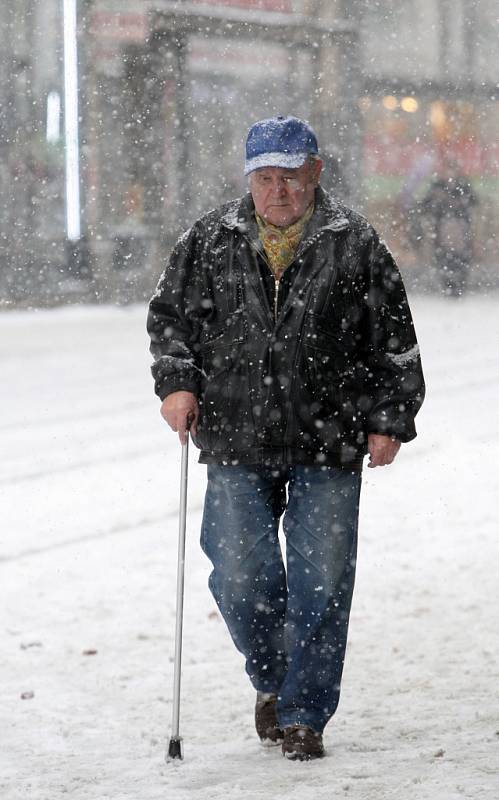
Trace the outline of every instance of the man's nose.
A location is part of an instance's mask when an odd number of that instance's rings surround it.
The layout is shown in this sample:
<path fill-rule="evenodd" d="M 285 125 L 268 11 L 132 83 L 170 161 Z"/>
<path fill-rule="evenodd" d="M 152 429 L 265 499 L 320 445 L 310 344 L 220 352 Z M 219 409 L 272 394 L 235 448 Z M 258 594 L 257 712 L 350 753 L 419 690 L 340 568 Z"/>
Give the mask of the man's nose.
<path fill-rule="evenodd" d="M 285 180 L 281 177 L 275 177 L 272 182 L 272 191 L 277 195 L 282 195 L 286 194 L 287 190 L 287 184 Z"/>

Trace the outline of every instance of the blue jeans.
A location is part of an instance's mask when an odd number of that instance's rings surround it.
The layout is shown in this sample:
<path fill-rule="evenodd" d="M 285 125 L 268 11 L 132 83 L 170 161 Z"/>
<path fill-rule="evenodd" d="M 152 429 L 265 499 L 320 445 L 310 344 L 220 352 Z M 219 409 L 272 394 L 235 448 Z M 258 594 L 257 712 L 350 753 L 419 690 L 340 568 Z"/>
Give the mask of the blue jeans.
<path fill-rule="evenodd" d="M 278 694 L 277 713 L 280 726 L 307 725 L 320 733 L 334 713 L 338 704 L 355 574 L 358 516 L 361 474 L 331 467 L 297 465 L 274 468 L 249 465 L 210 465 L 200 544 L 213 565 L 209 585 L 236 646 L 246 659 L 246 669 L 254 687 L 259 691 Z M 286 541 L 286 569 L 283 561 L 278 535 L 280 517 L 284 514 L 283 525 Z"/>

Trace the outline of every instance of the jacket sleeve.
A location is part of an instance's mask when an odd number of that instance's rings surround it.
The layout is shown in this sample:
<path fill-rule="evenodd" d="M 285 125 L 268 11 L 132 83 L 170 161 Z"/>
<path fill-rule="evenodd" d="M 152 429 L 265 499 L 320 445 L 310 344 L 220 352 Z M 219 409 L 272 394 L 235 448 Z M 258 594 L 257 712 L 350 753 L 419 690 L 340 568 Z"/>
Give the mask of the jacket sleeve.
<path fill-rule="evenodd" d="M 161 400 L 173 392 L 183 390 L 198 394 L 202 375 L 198 353 L 198 346 L 203 314 L 207 312 L 210 302 L 203 302 L 206 292 L 203 286 L 204 267 L 202 253 L 202 230 L 197 223 L 179 239 L 170 257 L 149 305 L 147 328 L 151 340 L 150 351 L 154 359 L 151 369 L 155 382 L 155 391 Z"/>
<path fill-rule="evenodd" d="M 392 436 L 403 443 L 416 438 L 415 417 L 424 400 L 425 388 L 419 347 L 405 290 L 399 270 L 389 250 L 372 228 L 368 227 L 360 270 L 361 306 L 364 358 L 367 393 L 366 403 L 368 432 Z"/>

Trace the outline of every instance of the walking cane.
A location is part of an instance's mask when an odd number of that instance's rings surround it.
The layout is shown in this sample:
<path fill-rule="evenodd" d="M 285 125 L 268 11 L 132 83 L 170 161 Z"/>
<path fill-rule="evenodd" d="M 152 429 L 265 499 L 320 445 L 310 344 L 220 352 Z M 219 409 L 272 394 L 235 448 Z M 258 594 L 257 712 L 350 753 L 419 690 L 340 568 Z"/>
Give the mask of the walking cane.
<path fill-rule="evenodd" d="M 183 613 L 184 585 L 185 547 L 186 519 L 188 465 L 189 429 L 189 420 L 188 422 L 185 442 L 182 447 L 180 495 L 178 552 L 177 571 L 176 618 L 174 672 L 174 687 L 172 721 L 172 735 L 170 739 L 166 758 L 167 762 L 174 759 L 183 759 L 183 748 L 182 739 L 179 734 L 180 689 L 181 673 L 182 637 Z"/>

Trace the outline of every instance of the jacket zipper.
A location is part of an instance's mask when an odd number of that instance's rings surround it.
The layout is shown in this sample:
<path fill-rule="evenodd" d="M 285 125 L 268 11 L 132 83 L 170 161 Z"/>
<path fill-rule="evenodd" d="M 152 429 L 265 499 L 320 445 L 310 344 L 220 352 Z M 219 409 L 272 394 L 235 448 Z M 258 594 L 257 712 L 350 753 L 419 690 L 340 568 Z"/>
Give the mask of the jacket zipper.
<path fill-rule="evenodd" d="M 275 279 L 275 286 L 274 307 L 274 322 L 277 323 L 278 313 L 278 307 L 279 287 L 280 283 L 279 279 Z"/>

